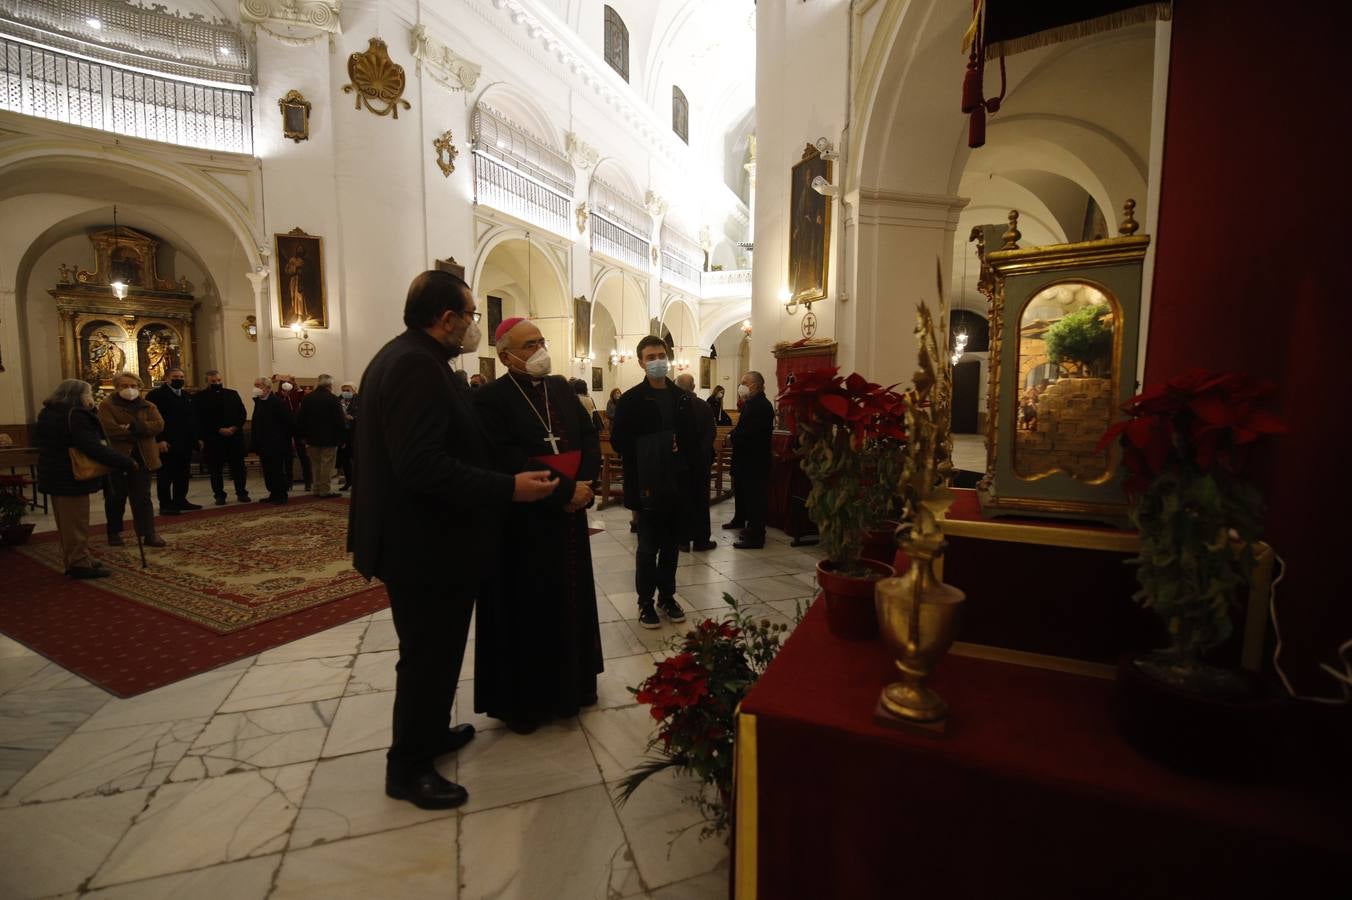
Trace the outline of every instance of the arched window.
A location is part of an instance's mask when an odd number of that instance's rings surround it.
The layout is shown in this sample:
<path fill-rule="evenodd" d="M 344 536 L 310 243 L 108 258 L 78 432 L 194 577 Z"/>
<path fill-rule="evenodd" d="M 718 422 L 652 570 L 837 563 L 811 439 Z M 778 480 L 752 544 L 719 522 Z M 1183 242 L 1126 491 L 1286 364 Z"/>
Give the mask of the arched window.
<path fill-rule="evenodd" d="M 605 8 L 604 35 L 604 56 L 607 63 L 627 82 L 629 78 L 629 37 L 628 30 L 623 21 L 615 10 L 607 4 Z"/>
<path fill-rule="evenodd" d="M 689 106 L 687 98 L 679 87 L 673 85 L 672 92 L 672 127 L 674 131 L 684 142 L 689 143 Z"/>

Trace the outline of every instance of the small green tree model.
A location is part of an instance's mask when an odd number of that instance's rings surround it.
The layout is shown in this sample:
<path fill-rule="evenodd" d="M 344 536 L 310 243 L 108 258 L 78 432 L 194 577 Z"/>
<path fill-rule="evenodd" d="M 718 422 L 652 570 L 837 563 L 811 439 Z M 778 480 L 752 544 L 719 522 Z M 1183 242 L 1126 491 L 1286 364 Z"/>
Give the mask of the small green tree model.
<path fill-rule="evenodd" d="M 1097 304 L 1084 307 L 1063 317 L 1047 330 L 1045 340 L 1050 361 L 1057 365 L 1072 364 L 1078 366 L 1081 375 L 1091 375 L 1101 370 L 1102 364 L 1110 359 L 1113 345 L 1113 328 L 1102 320 L 1110 311 L 1109 304 Z"/>

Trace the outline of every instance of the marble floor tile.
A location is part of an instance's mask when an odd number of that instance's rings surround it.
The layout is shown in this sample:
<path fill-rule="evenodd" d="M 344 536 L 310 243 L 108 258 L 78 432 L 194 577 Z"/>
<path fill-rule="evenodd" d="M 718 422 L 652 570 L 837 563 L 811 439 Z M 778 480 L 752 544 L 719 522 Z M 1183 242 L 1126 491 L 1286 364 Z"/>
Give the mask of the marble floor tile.
<path fill-rule="evenodd" d="M 351 670 L 352 656 L 341 656 L 322 659 L 303 660 L 266 666 L 256 666 L 247 672 L 220 706 L 219 712 L 231 712 L 295 704 L 302 702 L 329 699 L 343 695 Z"/>
<path fill-rule="evenodd" d="M 687 609 L 685 622 L 673 623 L 662 616 L 660 627 L 655 629 L 646 628 L 635 619 L 629 619 L 625 622 L 630 628 L 636 640 L 641 644 L 643 649 L 649 652 L 668 649 L 673 639 L 680 639 L 695 623 L 708 616 L 706 613 Z"/>
<path fill-rule="evenodd" d="M 596 563 L 595 568 L 595 586 L 598 591 L 611 595 L 622 595 L 635 592 L 635 583 L 634 572 L 631 567 L 627 572 L 623 570 L 614 572 L 607 571 L 603 565 Z"/>
<path fill-rule="evenodd" d="M 791 624 L 805 614 L 814 601 L 814 598 L 809 597 L 797 599 L 770 601 L 766 605 L 787 619 Z"/>
<path fill-rule="evenodd" d="M 81 730 L 90 731 L 134 725 L 176 721 L 213 715 L 221 703 L 246 673 L 241 670 L 216 669 L 127 699 L 112 699 L 84 724 Z"/>
<path fill-rule="evenodd" d="M 625 546 L 612 539 L 601 542 L 597 541 L 600 536 L 593 536 L 591 546 L 591 554 L 596 568 L 600 568 L 599 563 L 603 560 L 612 560 L 622 558 L 633 559 L 633 549 Z"/>
<path fill-rule="evenodd" d="M 256 661 L 258 665 L 270 665 L 275 663 L 353 655 L 357 652 L 369 623 L 364 618 L 333 627 L 326 630 L 291 642 L 264 652 L 258 656 Z"/>
<path fill-rule="evenodd" d="M 370 616 L 370 620 L 372 623 L 380 621 L 392 621 L 392 611 L 387 607 L 377 611 Z"/>
<path fill-rule="evenodd" d="M 384 792 L 385 768 L 385 750 L 380 750 L 320 761 L 316 766 L 291 835 L 289 846 L 292 851 L 320 844 L 454 816 L 454 811 L 421 810 L 407 802 L 388 798 Z"/>
<path fill-rule="evenodd" d="M 0 810 L 0 898 L 38 898 L 76 890 L 93 874 L 145 806 L 147 790 L 125 792 L 113 796 L 78 799 Z"/>
<path fill-rule="evenodd" d="M 6 791 L 112 698 L 101 689 L 90 684 L 68 688 L 48 690 L 14 690 L 0 697 L 0 791 Z"/>
<path fill-rule="evenodd" d="M 575 718 L 546 724 L 530 735 L 519 735 L 505 729 L 482 733 L 456 755 L 454 779 L 469 790 L 470 800 L 462 809 L 468 812 L 516 803 L 599 783 L 601 776 L 582 729 Z M 438 767 L 446 777 L 451 777 L 444 761 Z"/>
<path fill-rule="evenodd" d="M 647 745 L 655 732 L 657 723 L 651 716 L 649 706 L 635 705 L 622 708 L 585 712 L 579 718 L 605 781 L 610 784 L 619 783 L 647 754 Z"/>
<path fill-rule="evenodd" d="M 802 568 L 791 562 L 781 562 L 781 557 L 770 557 L 761 558 L 745 558 L 724 562 L 715 562 L 710 565 L 724 578 L 739 581 L 772 576 L 797 573 Z"/>
<path fill-rule="evenodd" d="M 609 659 L 604 661 L 605 669 L 597 678 L 597 690 L 598 702 L 593 709 L 606 709 L 632 705 L 637 701 L 628 689 L 636 686 L 654 671 L 654 664 L 650 655 L 645 653 L 632 656 Z"/>
<path fill-rule="evenodd" d="M 479 732 L 489 731 L 506 727 L 502 721 L 474 711 L 474 682 L 471 678 L 459 682 L 455 700 L 452 710 L 452 725 L 470 724 Z"/>
<path fill-rule="evenodd" d="M 397 651 L 382 651 L 358 654 L 354 660 L 352 674 L 345 690 L 346 695 L 394 690 L 395 686 Z"/>
<path fill-rule="evenodd" d="M 650 890 L 696 877 L 713 871 L 728 858 L 728 846 L 719 838 L 701 840 L 700 835 L 702 817 L 694 806 L 684 801 L 700 786 L 695 780 L 667 772 L 649 778 L 625 803 L 617 806 L 617 812 L 629 840 L 641 877 Z"/>
<path fill-rule="evenodd" d="M 688 610 L 692 609 L 703 611 L 728 609 L 722 594 L 727 593 L 740 600 L 752 597 L 750 591 L 732 581 L 722 580 L 704 584 L 681 586 L 677 592 L 677 597 Z"/>
<path fill-rule="evenodd" d="M 729 880 L 728 863 L 726 859 L 712 871 L 694 878 L 657 889 L 647 896 L 652 900 L 725 900 L 729 895 Z"/>
<path fill-rule="evenodd" d="M 307 703 L 234 713 L 222 713 L 212 718 L 170 775 L 172 782 L 188 781 L 262 768 L 274 768 L 318 759 L 338 706 L 337 698 Z"/>
<path fill-rule="evenodd" d="M 371 621 L 368 627 L 361 644 L 360 652 L 364 654 L 398 649 L 398 639 L 392 619 Z"/>
<path fill-rule="evenodd" d="M 610 900 L 642 889 L 623 834 L 604 786 L 599 785 L 510 806 L 466 815 L 461 822 L 461 850 L 465 871 L 460 900 L 540 900 L 545 897 L 565 900 Z"/>
<path fill-rule="evenodd" d="M 603 622 L 619 621 L 623 617 L 618 610 L 616 603 L 611 601 L 607 595 L 598 591 L 597 601 L 598 621 Z M 622 596 L 619 602 L 631 604 L 635 603 L 632 593 L 626 597 Z"/>
<path fill-rule="evenodd" d="M 39 657 L 44 664 L 11 689 L 15 692 L 32 693 L 51 691 L 61 691 L 97 686 L 56 663 L 48 662 L 45 658 Z M 105 696 L 111 698 L 105 691 Z"/>
<path fill-rule="evenodd" d="M 781 600 L 811 597 L 815 592 L 813 587 L 794 576 L 783 575 L 771 577 L 750 579 L 737 582 L 757 599 L 766 602 Z"/>
<path fill-rule="evenodd" d="M 51 801 L 112 794 L 130 790 L 156 787 L 163 783 L 206 724 L 206 717 L 175 722 L 128 726 L 73 734 L 48 755 L 10 790 L 3 800 L 4 805 Z"/>
<path fill-rule="evenodd" d="M 395 695 L 393 691 L 344 696 L 340 701 L 321 754 L 323 758 L 328 758 L 389 747 L 391 741 L 393 704 Z"/>
<path fill-rule="evenodd" d="M 434 821 L 287 853 L 270 900 L 371 900 L 376 897 L 403 900 L 455 900 L 459 881 L 457 843 L 458 819 L 452 816 Z"/>
<path fill-rule="evenodd" d="M 8 659 L 27 656 L 39 656 L 35 652 L 23 644 L 4 635 L 0 635 L 0 659 Z"/>
<path fill-rule="evenodd" d="M 636 636 L 633 631 L 624 621 L 606 622 L 600 625 L 603 658 L 608 659 L 627 656 L 631 656 L 644 652 L 649 649 Z"/>
<path fill-rule="evenodd" d="M 90 886 L 102 887 L 274 853 L 286 847 L 288 831 L 295 819 L 315 763 L 304 763 L 272 769 L 264 769 L 160 787 L 97 873 Z"/>
<path fill-rule="evenodd" d="M 710 566 L 706 564 L 701 563 L 677 569 L 676 573 L 675 582 L 678 588 L 690 585 L 713 583 L 721 580 L 725 580 L 723 576 Z"/>
<path fill-rule="evenodd" d="M 185 897 L 194 900 L 266 900 L 272 888 L 273 879 L 282 858 L 280 853 L 181 873 L 162 876 L 101 889 L 81 895 L 82 900 L 180 900 Z"/>
<path fill-rule="evenodd" d="M 4 657 L 0 655 L 0 695 L 20 686 L 27 679 L 48 665 L 47 659 L 33 654 Z"/>

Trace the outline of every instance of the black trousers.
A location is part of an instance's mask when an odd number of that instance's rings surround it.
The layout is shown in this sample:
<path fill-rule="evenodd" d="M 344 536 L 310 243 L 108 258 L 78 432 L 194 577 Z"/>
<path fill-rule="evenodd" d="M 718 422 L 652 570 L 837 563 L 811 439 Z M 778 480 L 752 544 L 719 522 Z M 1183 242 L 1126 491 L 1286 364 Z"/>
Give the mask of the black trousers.
<path fill-rule="evenodd" d="M 392 742 L 387 755 L 387 773 L 401 778 L 429 771 L 449 728 L 453 703 L 468 636 L 475 599 L 451 588 L 413 583 L 386 583 L 393 621 L 399 641 L 394 708 Z"/>
<path fill-rule="evenodd" d="M 259 457 L 265 485 L 271 498 L 285 498 L 289 492 L 292 483 L 289 470 L 290 456 L 286 451 L 277 453 L 259 453 Z"/>
<path fill-rule="evenodd" d="M 158 503 L 161 508 L 173 507 L 186 500 L 191 476 L 191 445 L 186 445 L 183 450 L 173 449 L 161 454 L 161 468 L 156 472 Z"/>
<path fill-rule="evenodd" d="M 237 497 L 247 496 L 247 471 L 245 465 L 245 452 L 243 436 L 238 433 L 229 437 L 213 438 L 207 442 L 204 450 L 213 494 L 218 499 L 225 500 L 226 494 L 224 483 L 224 468 L 228 465 L 235 492 Z"/>
<path fill-rule="evenodd" d="M 639 603 L 650 601 L 656 597 L 673 598 L 676 591 L 675 580 L 681 531 L 681 508 L 659 511 L 643 509 L 639 512 L 635 583 Z"/>
<path fill-rule="evenodd" d="M 107 534 L 112 535 L 121 534 L 126 506 L 130 504 L 136 533 L 145 539 L 155 534 L 154 509 L 151 498 L 151 473 L 141 467 L 131 472 L 114 471 L 106 477 L 104 485 L 104 503 Z M 138 453 L 135 458 L 141 466 L 140 457 Z"/>
<path fill-rule="evenodd" d="M 711 466 L 700 468 L 691 474 L 687 486 L 685 499 L 687 503 L 682 539 L 699 543 L 706 543 L 710 540 L 711 532 L 709 489 Z"/>
<path fill-rule="evenodd" d="M 346 442 L 338 447 L 336 464 L 342 476 L 344 485 L 351 485 L 353 481 L 354 456 L 351 442 Z"/>
<path fill-rule="evenodd" d="M 768 512 L 770 459 L 749 461 L 738 469 L 738 475 L 735 484 L 736 496 L 739 500 L 737 516 L 744 523 L 746 531 L 754 535 L 762 535 L 765 530 Z"/>

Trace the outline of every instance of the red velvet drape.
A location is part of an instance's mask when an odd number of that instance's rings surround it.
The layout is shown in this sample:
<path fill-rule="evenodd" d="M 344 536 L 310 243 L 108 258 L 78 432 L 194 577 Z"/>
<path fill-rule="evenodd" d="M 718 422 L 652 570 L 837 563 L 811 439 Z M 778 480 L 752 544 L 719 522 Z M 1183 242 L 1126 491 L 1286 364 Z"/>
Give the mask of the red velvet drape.
<path fill-rule="evenodd" d="M 1352 513 L 1347 474 L 1349 338 L 1345 275 L 1349 228 L 1346 222 L 1348 134 L 1343 112 L 1348 4 L 1283 5 L 1260 0 L 1175 0 L 1159 223 L 1154 238 L 1157 250 L 1146 364 L 1147 385 L 1194 366 L 1267 375 L 1278 383 L 1278 408 L 1293 427 L 1256 460 L 1255 474 L 1268 500 L 1267 538 L 1290 565 L 1278 595 L 1285 645 L 1281 663 L 1305 690 L 1332 693 L 1333 681 L 1317 671 L 1317 660 L 1332 661 L 1334 645 L 1352 635 L 1352 604 L 1347 557 L 1349 528 L 1340 519 Z"/>

